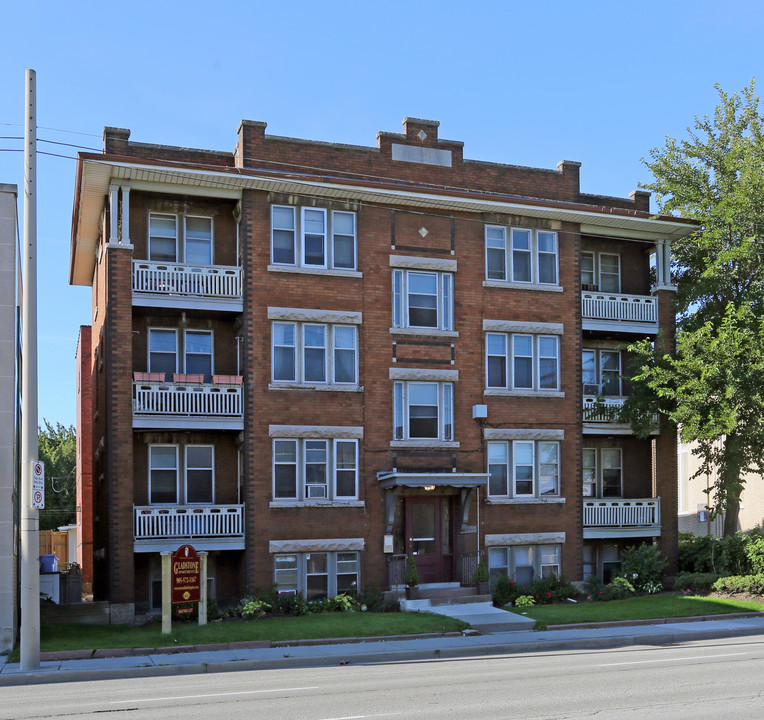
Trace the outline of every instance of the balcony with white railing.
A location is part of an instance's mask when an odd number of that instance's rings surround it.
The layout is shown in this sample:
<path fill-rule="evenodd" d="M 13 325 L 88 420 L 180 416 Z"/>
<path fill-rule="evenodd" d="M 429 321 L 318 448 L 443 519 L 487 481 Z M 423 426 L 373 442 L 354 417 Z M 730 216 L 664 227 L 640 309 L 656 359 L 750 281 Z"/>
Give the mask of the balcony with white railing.
<path fill-rule="evenodd" d="M 241 378 L 237 376 L 212 376 L 217 381 L 209 384 L 201 382 L 163 382 L 156 380 L 156 373 L 135 373 L 133 385 L 133 427 L 137 429 L 210 429 L 243 430 L 243 403 Z"/>
<path fill-rule="evenodd" d="M 153 552 L 160 551 L 171 545 L 176 549 L 180 544 L 189 543 L 199 550 L 244 549 L 244 505 L 183 506 L 134 506 L 134 552 Z"/>
<path fill-rule="evenodd" d="M 654 537 L 660 535 L 660 497 L 655 498 L 631 499 L 585 498 L 583 504 L 583 528 L 584 538 L 633 537 Z"/>
<path fill-rule="evenodd" d="M 583 408 L 582 413 L 583 429 L 586 434 L 602 434 L 609 435 L 613 434 L 628 435 L 634 434 L 630 423 L 619 416 L 627 398 L 622 396 L 604 396 L 584 393 L 583 400 Z M 652 420 L 651 434 L 657 434 L 659 430 L 658 416 L 654 416 Z"/>
<path fill-rule="evenodd" d="M 229 310 L 237 312 L 242 311 L 242 293 L 241 268 L 228 266 L 197 266 L 173 263 L 133 260 L 133 304 L 141 306 Z"/>
<path fill-rule="evenodd" d="M 600 330 L 630 332 L 654 334 L 658 332 L 658 299 L 652 296 L 634 295 L 583 290 L 582 295 L 582 329 L 587 330 Z"/>

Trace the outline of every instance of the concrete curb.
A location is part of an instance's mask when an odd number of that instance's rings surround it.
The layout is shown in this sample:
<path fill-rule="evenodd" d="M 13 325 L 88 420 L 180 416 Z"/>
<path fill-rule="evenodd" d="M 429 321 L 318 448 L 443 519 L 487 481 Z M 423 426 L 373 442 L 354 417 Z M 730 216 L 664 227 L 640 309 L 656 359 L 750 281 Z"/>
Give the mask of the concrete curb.
<path fill-rule="evenodd" d="M 764 624 L 726 627 L 713 626 L 692 628 L 674 627 L 664 622 L 653 630 L 643 630 L 634 634 L 607 634 L 608 628 L 578 628 L 597 631 L 586 636 L 555 639 L 556 631 L 534 633 L 538 640 L 528 640 L 526 632 L 478 636 L 420 638 L 423 645 L 415 649 L 400 640 L 412 640 L 411 636 L 400 636 L 397 640 L 374 638 L 353 643 L 321 645 L 323 652 L 318 656 L 314 647 L 302 645 L 257 649 L 242 652 L 268 653 L 267 657 L 254 658 L 205 661 L 189 657 L 189 663 L 176 662 L 182 658 L 176 655 L 174 664 L 162 664 L 161 658 L 143 657 L 150 663 L 123 667 L 108 667 L 110 660 L 97 660 L 104 663 L 104 668 L 63 669 L 58 666 L 45 668 L 31 673 L 24 673 L 4 667 L 0 668 L 0 686 L 7 686 L 123 678 L 188 675 L 205 673 L 354 664 L 392 663 L 440 660 L 497 655 L 603 649 L 641 645 L 666 645 L 692 641 L 764 634 Z M 294 648 L 295 654 L 286 652 L 277 658 L 273 650 L 284 650 Z M 358 646 L 366 642 L 376 645 L 366 651 Z M 114 658 L 114 662 L 129 660 Z"/>

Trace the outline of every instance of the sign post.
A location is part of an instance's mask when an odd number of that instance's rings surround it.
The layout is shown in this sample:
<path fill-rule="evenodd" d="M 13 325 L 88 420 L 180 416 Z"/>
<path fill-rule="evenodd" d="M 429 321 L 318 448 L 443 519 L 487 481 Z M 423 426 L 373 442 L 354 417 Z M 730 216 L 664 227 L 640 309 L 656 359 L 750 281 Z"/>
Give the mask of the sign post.
<path fill-rule="evenodd" d="M 183 545 L 174 553 L 162 553 L 162 634 L 169 634 L 171 630 L 172 605 L 199 603 L 199 625 L 206 624 L 206 564 L 207 552 L 198 553 L 191 545 Z M 189 607 L 177 609 L 179 614 L 191 613 L 193 609 Z"/>

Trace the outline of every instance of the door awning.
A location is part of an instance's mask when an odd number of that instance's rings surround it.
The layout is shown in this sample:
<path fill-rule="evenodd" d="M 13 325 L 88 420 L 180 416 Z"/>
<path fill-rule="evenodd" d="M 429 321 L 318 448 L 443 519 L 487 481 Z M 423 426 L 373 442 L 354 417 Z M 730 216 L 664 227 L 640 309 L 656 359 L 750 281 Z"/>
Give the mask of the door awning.
<path fill-rule="evenodd" d="M 489 476 L 487 473 L 427 472 L 401 472 L 392 470 L 377 473 L 377 477 L 380 487 L 387 490 L 399 487 L 424 488 L 433 486 L 440 487 L 473 488 L 487 486 Z"/>

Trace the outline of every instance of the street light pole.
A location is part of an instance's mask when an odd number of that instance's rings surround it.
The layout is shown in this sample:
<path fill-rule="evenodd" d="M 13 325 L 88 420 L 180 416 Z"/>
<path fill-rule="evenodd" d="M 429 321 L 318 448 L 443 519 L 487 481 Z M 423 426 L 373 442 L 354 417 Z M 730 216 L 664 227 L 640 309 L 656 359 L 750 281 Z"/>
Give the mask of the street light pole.
<path fill-rule="evenodd" d="M 24 224 L 22 280 L 22 368 L 21 473 L 21 510 L 20 514 L 21 582 L 20 604 L 21 608 L 20 663 L 22 670 L 32 670 L 40 667 L 39 546 L 39 511 L 34 507 L 32 485 L 33 463 L 38 460 L 37 317 L 37 305 L 36 150 L 36 72 L 27 68 L 26 73 L 24 196 Z"/>

